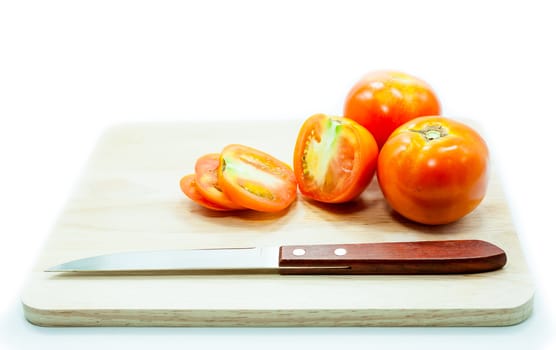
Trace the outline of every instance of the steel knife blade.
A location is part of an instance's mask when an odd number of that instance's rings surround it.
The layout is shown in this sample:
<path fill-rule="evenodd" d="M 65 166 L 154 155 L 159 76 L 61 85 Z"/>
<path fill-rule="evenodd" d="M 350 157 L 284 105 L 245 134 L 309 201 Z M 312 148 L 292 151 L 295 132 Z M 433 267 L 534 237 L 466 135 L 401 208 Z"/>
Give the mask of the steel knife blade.
<path fill-rule="evenodd" d="M 271 247 L 172 250 L 154 251 L 134 251 L 95 256 L 66 262 L 46 269 L 45 272 L 82 273 L 104 273 L 111 274 L 140 272 L 149 274 L 166 273 L 228 273 L 232 272 L 247 273 L 278 273 L 283 275 L 294 274 L 343 274 L 347 275 L 386 274 L 462 274 L 486 272 L 502 268 L 507 262 L 506 253 L 500 247 L 482 240 L 442 240 L 436 241 L 395 242 L 305 245 L 292 245 Z"/>

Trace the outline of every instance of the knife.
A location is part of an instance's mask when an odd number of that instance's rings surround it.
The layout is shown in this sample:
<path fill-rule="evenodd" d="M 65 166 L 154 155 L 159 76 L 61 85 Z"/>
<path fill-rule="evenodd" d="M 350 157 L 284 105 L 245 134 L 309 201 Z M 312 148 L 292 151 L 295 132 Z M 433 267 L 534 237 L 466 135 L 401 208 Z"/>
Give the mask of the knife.
<path fill-rule="evenodd" d="M 507 260 L 505 252 L 494 244 L 480 240 L 444 240 L 438 241 L 394 242 L 352 244 L 299 245 L 272 247 L 173 250 L 157 251 L 136 251 L 95 256 L 67 262 L 47 269 L 46 272 L 87 273 L 150 273 L 228 273 L 232 272 L 249 273 L 278 273 L 284 275 L 335 274 L 356 275 L 381 274 L 460 274 L 485 272 L 500 269 L 505 265 Z"/>

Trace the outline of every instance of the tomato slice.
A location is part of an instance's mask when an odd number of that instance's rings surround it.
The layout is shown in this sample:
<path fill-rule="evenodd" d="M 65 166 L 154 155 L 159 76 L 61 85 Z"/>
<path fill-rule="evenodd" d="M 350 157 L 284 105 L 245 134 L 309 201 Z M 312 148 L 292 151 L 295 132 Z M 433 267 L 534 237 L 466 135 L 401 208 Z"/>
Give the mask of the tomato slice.
<path fill-rule="evenodd" d="M 234 202 L 223 192 L 219 185 L 218 176 L 218 169 L 220 162 L 220 155 L 216 153 L 210 153 L 212 154 L 207 154 L 201 157 L 196 161 L 195 168 L 195 180 L 198 189 L 202 196 L 206 198 L 209 201 L 217 204 L 220 206 L 232 209 L 244 209 L 246 208 Z"/>
<path fill-rule="evenodd" d="M 244 145 L 234 144 L 225 147 L 220 155 L 220 164 L 218 172 L 219 183 L 224 193 L 234 202 L 247 208 L 264 212 L 277 212 L 285 209 L 296 199 L 297 187 L 295 176 L 292 170 L 288 165 L 266 153 Z"/>
<path fill-rule="evenodd" d="M 378 154 L 378 147 L 371 133 L 355 121 L 345 118 L 317 114 L 307 119 L 300 129 L 297 140 L 294 153 L 294 170 L 300 191 L 305 196 L 320 202 L 333 203 L 340 203 L 352 200 L 359 196 L 372 180 L 376 169 Z"/>
<path fill-rule="evenodd" d="M 212 210 L 221 211 L 228 211 L 233 209 L 222 206 L 216 203 L 214 203 L 205 198 L 199 191 L 195 181 L 195 174 L 192 174 L 183 176 L 180 180 L 180 187 L 183 193 L 192 200 L 198 204 L 204 207 Z"/>

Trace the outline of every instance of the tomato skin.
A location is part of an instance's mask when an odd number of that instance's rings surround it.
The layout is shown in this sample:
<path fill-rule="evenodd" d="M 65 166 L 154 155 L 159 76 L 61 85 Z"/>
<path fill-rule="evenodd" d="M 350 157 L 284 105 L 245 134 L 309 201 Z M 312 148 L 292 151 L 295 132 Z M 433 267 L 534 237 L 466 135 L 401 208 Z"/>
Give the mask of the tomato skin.
<path fill-rule="evenodd" d="M 180 188 L 185 195 L 196 203 L 208 209 L 219 211 L 225 211 L 234 210 L 231 208 L 222 206 L 217 203 L 214 203 L 204 197 L 199 190 L 197 185 L 195 181 L 195 174 L 190 174 L 182 177 L 179 182 Z"/>
<path fill-rule="evenodd" d="M 290 206 L 297 197 L 297 183 L 292 169 L 285 163 L 262 151 L 244 145 L 232 144 L 225 147 L 220 154 L 220 165 L 218 169 L 218 175 L 219 183 L 224 193 L 234 202 L 246 208 L 263 212 L 279 212 Z"/>
<path fill-rule="evenodd" d="M 353 86 L 345 100 L 344 111 L 344 116 L 356 121 L 371 132 L 380 148 L 395 129 L 404 123 L 417 117 L 441 114 L 440 102 L 432 89 L 426 82 L 418 78 L 402 72 L 382 70 L 370 72 L 364 76 Z"/>
<path fill-rule="evenodd" d="M 307 119 L 300 129 L 294 151 L 294 170 L 300 191 L 304 196 L 320 202 L 331 203 L 341 203 L 350 201 L 358 197 L 370 183 L 375 173 L 378 155 L 378 147 L 372 135 L 363 127 L 352 120 L 345 118 L 316 114 Z"/>
<path fill-rule="evenodd" d="M 404 217 L 419 223 L 433 225 L 444 224 L 456 221 L 471 212 L 481 203 L 487 191 L 489 172 L 489 151 L 486 143 L 476 131 L 461 122 L 438 116 L 418 117 L 404 124 L 394 131 L 381 150 L 378 161 L 377 175 L 380 187 L 386 200 L 393 209 Z"/>

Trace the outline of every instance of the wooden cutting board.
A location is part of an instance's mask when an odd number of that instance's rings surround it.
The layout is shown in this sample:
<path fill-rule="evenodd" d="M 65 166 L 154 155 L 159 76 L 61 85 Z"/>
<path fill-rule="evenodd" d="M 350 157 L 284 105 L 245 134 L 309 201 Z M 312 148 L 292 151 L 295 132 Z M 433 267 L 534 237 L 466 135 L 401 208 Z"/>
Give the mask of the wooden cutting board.
<path fill-rule="evenodd" d="M 375 178 L 360 200 L 341 206 L 317 205 L 300 198 L 285 213 L 269 214 L 250 212 L 229 214 L 209 211 L 194 204 L 181 193 L 178 182 L 182 175 L 193 172 L 194 161 L 204 153 L 218 152 L 229 143 L 241 143 L 258 148 L 290 163 L 300 121 L 287 122 L 155 123 L 122 125 L 111 128 L 102 137 L 68 203 L 52 231 L 24 289 L 22 301 L 26 319 L 35 324 L 45 326 L 482 326 L 511 325 L 525 320 L 531 314 L 534 288 L 499 180 L 493 172 L 487 196 L 478 209 L 454 224 L 432 227 L 408 222 L 391 211 L 383 199 Z M 95 255 L 125 251 L 192 248 L 242 247 L 295 244 L 436 240 L 441 239 L 483 239 L 497 244 L 507 252 L 508 263 L 502 270 L 472 275 L 430 276 L 318 276 L 240 275 L 212 276 L 157 275 L 107 276 L 76 275 L 42 272 L 48 267 L 70 260 Z"/>

